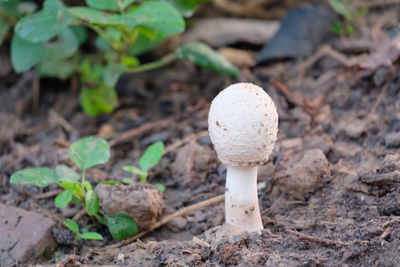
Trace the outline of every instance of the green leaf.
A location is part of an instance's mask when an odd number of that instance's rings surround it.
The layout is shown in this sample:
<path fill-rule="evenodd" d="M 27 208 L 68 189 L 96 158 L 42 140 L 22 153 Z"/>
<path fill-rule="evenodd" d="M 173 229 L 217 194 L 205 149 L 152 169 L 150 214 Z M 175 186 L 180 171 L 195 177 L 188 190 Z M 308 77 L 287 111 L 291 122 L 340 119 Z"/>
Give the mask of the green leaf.
<path fill-rule="evenodd" d="M 12 17 L 18 17 L 21 15 L 18 9 L 19 4 L 20 6 L 20 1 L 6 1 L 2 0 L 1 2 L 0 0 L 0 9 L 5 13 Z"/>
<path fill-rule="evenodd" d="M 105 224 L 105 221 L 104 216 L 102 216 L 102 215 L 98 213 L 94 215 L 96 218 L 101 224 Z"/>
<path fill-rule="evenodd" d="M 83 44 L 87 39 L 87 32 L 86 28 L 80 25 L 74 25 L 69 28 L 72 30 L 76 37 L 79 43 L 79 44 Z"/>
<path fill-rule="evenodd" d="M 87 192 L 92 191 L 92 187 L 89 182 L 85 181 L 83 182 L 85 183 L 83 183 L 85 187 Z"/>
<path fill-rule="evenodd" d="M 101 10 L 105 10 L 118 11 L 123 10 L 128 6 L 134 2 L 136 0 L 86 0 L 87 5 L 90 7 L 95 8 Z"/>
<path fill-rule="evenodd" d="M 133 219 L 128 214 L 122 213 L 118 213 L 111 216 L 105 215 L 105 217 L 107 221 L 107 225 L 111 234 L 113 238 L 117 240 L 121 240 L 134 236 L 138 231 L 137 226 Z"/>
<path fill-rule="evenodd" d="M 101 184 L 114 185 L 119 184 L 119 181 L 113 180 L 109 180 L 101 182 Z"/>
<path fill-rule="evenodd" d="M 123 170 L 125 171 L 139 175 L 142 175 L 147 176 L 147 172 L 145 172 L 134 166 L 123 166 Z"/>
<path fill-rule="evenodd" d="M 30 14 L 34 13 L 37 9 L 38 7 L 36 3 L 32 2 L 20 2 L 17 8 L 19 13 L 22 14 Z M 18 2 L 17 0 L 16 2 Z"/>
<path fill-rule="evenodd" d="M 122 181 L 122 183 L 127 185 L 135 183 L 133 182 L 135 181 L 131 178 L 123 178 Z"/>
<path fill-rule="evenodd" d="M 136 1 L 134 0 L 124 0 L 120 1 L 116 0 L 117 2 L 120 6 L 121 10 L 123 10 L 133 3 L 134 2 Z"/>
<path fill-rule="evenodd" d="M 91 89 L 84 87 L 80 92 L 80 102 L 86 114 L 93 116 L 97 116 L 99 115 L 111 113 L 118 105 L 118 97 L 114 89 L 104 84 Z"/>
<path fill-rule="evenodd" d="M 199 3 L 207 2 L 209 0 L 162 0 L 164 1 L 171 4 L 172 5 L 180 12 L 180 14 L 184 16 L 184 17 L 188 17 L 192 15 L 193 14 L 196 7 Z"/>
<path fill-rule="evenodd" d="M 139 60 L 135 57 L 130 56 L 126 56 L 122 58 L 121 63 L 125 66 L 129 67 L 133 67 L 138 65 L 140 64 Z"/>
<path fill-rule="evenodd" d="M 78 235 L 80 235 L 79 231 L 79 227 L 77 223 L 70 219 L 66 219 L 64 222 L 64 224 L 67 228 L 73 232 Z"/>
<path fill-rule="evenodd" d="M 79 206 L 83 206 L 83 204 L 80 198 L 79 198 L 74 194 L 72 199 L 73 203 L 74 203 Z"/>
<path fill-rule="evenodd" d="M 208 46 L 202 43 L 198 42 L 192 42 L 185 44 L 176 50 L 176 54 L 178 58 L 188 60 L 195 64 L 210 70 L 235 77 L 237 77 L 239 73 L 238 69 L 221 55 Z"/>
<path fill-rule="evenodd" d="M 343 29 L 342 22 L 340 21 L 336 21 L 332 24 L 331 29 L 331 31 L 336 34 L 341 35 L 343 34 Z"/>
<path fill-rule="evenodd" d="M 21 38 L 27 41 L 31 42 L 36 43 L 49 40 L 54 37 L 66 28 L 72 22 L 73 18 L 69 13 L 65 12 L 65 7 L 61 0 L 48 0 L 44 2 L 44 6 L 42 10 L 32 15 L 25 17 L 18 21 L 15 27 L 15 33 Z"/>
<path fill-rule="evenodd" d="M 158 184 L 154 184 L 154 185 L 159 191 L 163 193 L 163 191 L 164 193 L 166 189 L 164 185 L 162 184 L 156 183 Z"/>
<path fill-rule="evenodd" d="M 66 28 L 60 34 L 58 39 L 53 42 L 49 42 L 33 43 L 22 39 L 15 34 L 13 37 L 11 44 L 11 59 L 13 67 L 16 72 L 22 72 L 27 70 L 33 66 L 41 62 L 47 61 L 58 60 L 66 58 L 74 54 L 78 50 L 79 43 L 73 32 L 70 29 Z"/>
<path fill-rule="evenodd" d="M 71 168 L 65 165 L 60 165 L 56 166 L 55 172 L 61 182 L 74 181 L 78 181 L 79 179 L 79 175 Z"/>
<path fill-rule="evenodd" d="M 29 184 L 41 187 L 45 187 L 53 183 L 57 183 L 58 181 L 57 175 L 51 170 L 47 168 L 28 168 L 15 172 L 10 178 L 10 183 L 13 184 Z"/>
<path fill-rule="evenodd" d="M 126 21 L 124 19 L 121 15 L 107 13 L 107 12 L 97 10 L 92 8 L 84 7 L 73 7 L 68 9 L 68 12 L 80 19 L 84 20 L 92 24 L 99 24 L 104 26 L 115 25 L 126 25 Z"/>
<path fill-rule="evenodd" d="M 66 181 L 68 182 L 64 182 L 60 183 L 60 187 L 67 190 L 68 189 L 73 189 L 77 196 L 81 197 L 85 195 L 85 193 L 82 185 L 78 182 L 70 181 Z"/>
<path fill-rule="evenodd" d="M 89 233 L 85 233 L 81 235 L 82 240 L 83 239 L 98 240 L 103 240 L 103 238 L 101 234 L 94 232 L 87 232 Z"/>
<path fill-rule="evenodd" d="M 77 38 L 72 30 L 68 28 L 66 28 L 58 35 L 58 39 L 56 41 L 43 43 L 44 54 L 41 61 L 53 60 L 57 60 L 64 59 L 72 55 L 77 51 L 79 46 L 79 42 Z"/>
<path fill-rule="evenodd" d="M 339 0 L 329 0 L 329 3 L 331 7 L 335 10 L 335 12 L 343 16 L 346 20 L 351 21 L 353 20 L 353 16 L 349 9 L 344 5 L 343 1 Z"/>
<path fill-rule="evenodd" d="M 108 10 L 115 11 L 119 11 L 119 7 L 116 1 L 114 0 L 86 0 L 86 3 L 89 7 L 101 10 Z"/>
<path fill-rule="evenodd" d="M 147 1 L 143 3 L 136 9 L 123 15 L 124 21 L 132 28 L 139 25 L 144 26 L 156 31 L 164 37 L 170 36 L 170 35 L 183 32 L 185 27 L 185 23 L 182 17 L 176 9 L 168 3 L 155 1 Z"/>
<path fill-rule="evenodd" d="M 64 60 L 65 61 L 52 61 L 48 60 L 50 61 L 46 61 L 39 63 L 38 67 L 38 71 L 41 77 L 53 77 L 61 79 L 65 79 L 69 78 L 72 74 L 74 74 L 76 69 L 76 65 L 73 62 Z"/>
<path fill-rule="evenodd" d="M 135 42 L 129 49 L 129 54 L 134 55 L 139 55 L 146 52 L 151 50 L 157 46 L 162 42 L 163 38 L 163 36 L 162 36 L 156 32 L 148 28 L 140 26 L 138 26 L 139 33 Z"/>
<path fill-rule="evenodd" d="M 105 84 L 110 87 L 114 87 L 123 73 L 124 73 L 125 67 L 121 65 L 107 65 L 103 70 L 103 74 L 102 76 Z M 116 95 L 116 104 L 117 106 L 117 101 L 118 97 Z M 111 91 L 115 92 L 114 90 Z"/>
<path fill-rule="evenodd" d="M 70 160 L 74 163 L 83 171 L 91 167 L 101 164 L 105 163 L 109 160 L 110 156 L 110 148 L 108 144 L 104 139 L 93 137 L 86 137 L 70 145 L 69 150 L 69 156 Z"/>
<path fill-rule="evenodd" d="M 151 168 L 155 166 L 160 160 L 162 156 L 164 150 L 164 146 L 163 142 L 159 141 L 149 146 L 141 157 L 139 161 L 139 164 L 142 169 L 145 173 Z"/>
<path fill-rule="evenodd" d="M 90 225 L 86 225 L 86 226 L 81 228 L 81 233 L 84 234 L 89 232 L 89 229 L 93 226 L 95 225 L 93 224 L 88 224 Z"/>
<path fill-rule="evenodd" d="M 102 37 L 101 36 L 97 36 L 95 40 L 95 44 L 96 48 L 104 52 L 110 51 L 111 47 L 107 41 Z"/>
<path fill-rule="evenodd" d="M 29 69 L 33 66 L 40 62 L 41 58 L 42 58 L 44 53 L 43 48 L 43 43 L 33 43 L 26 41 L 22 39 L 16 35 L 14 35 L 11 42 L 11 60 L 14 70 L 18 73 L 23 72 Z"/>
<path fill-rule="evenodd" d="M 99 204 L 99 199 L 95 192 L 93 190 L 86 192 L 85 200 L 86 204 L 85 205 L 86 211 L 89 216 L 92 216 L 99 212 L 100 209 Z"/>
<path fill-rule="evenodd" d="M 55 203 L 56 207 L 61 208 L 66 207 L 72 199 L 72 198 L 74 191 L 75 190 L 70 189 L 69 190 L 65 190 L 58 195 L 57 196 L 55 199 Z"/>

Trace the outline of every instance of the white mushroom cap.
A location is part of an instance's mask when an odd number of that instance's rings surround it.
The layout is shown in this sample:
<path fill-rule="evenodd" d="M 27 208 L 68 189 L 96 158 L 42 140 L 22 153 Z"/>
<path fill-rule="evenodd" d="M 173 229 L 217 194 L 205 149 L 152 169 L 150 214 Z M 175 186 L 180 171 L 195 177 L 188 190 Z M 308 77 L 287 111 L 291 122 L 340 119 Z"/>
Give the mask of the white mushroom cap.
<path fill-rule="evenodd" d="M 238 83 L 230 86 L 219 93 L 213 100 L 210 108 L 208 121 L 209 125 L 209 131 L 212 142 L 220 160 L 225 164 L 232 166 L 243 167 L 260 165 L 266 162 L 273 149 L 277 137 L 278 127 L 278 116 L 275 105 L 270 97 L 262 88 L 250 83 Z"/>

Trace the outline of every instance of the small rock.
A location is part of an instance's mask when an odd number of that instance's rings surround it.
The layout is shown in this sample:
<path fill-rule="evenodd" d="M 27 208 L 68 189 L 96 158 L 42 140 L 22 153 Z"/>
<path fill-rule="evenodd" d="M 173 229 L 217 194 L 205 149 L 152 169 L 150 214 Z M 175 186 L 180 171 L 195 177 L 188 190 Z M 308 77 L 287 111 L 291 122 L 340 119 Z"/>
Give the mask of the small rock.
<path fill-rule="evenodd" d="M 51 231 L 55 224 L 53 221 L 39 214 L 12 207 L 6 206 L 0 203 L 0 231 L 1 235 L 0 242 L 0 260 L 1 266 L 7 266 L 15 264 L 17 262 L 25 262 L 41 255 L 46 249 L 54 246 L 55 244 Z"/>
<path fill-rule="evenodd" d="M 376 87 L 379 87 L 383 85 L 387 80 L 391 74 L 391 68 L 389 67 L 383 67 L 385 66 L 378 68 L 375 73 L 373 77 L 373 81 Z"/>
<path fill-rule="evenodd" d="M 168 229 L 169 229 L 173 232 L 179 232 L 185 230 L 187 230 L 186 229 L 188 222 L 184 217 L 180 216 L 181 217 L 177 217 L 170 220 L 167 224 Z"/>
<path fill-rule="evenodd" d="M 71 231 L 67 229 L 53 228 L 52 231 L 53 236 L 55 240 L 58 244 L 65 245 L 76 245 L 75 236 L 75 234 Z"/>
<path fill-rule="evenodd" d="M 211 145 L 211 139 L 209 135 L 202 137 L 198 139 L 199 144 L 206 146 Z"/>
<path fill-rule="evenodd" d="M 383 165 L 386 166 L 384 167 L 390 169 L 391 171 L 396 170 L 400 170 L 400 154 L 396 153 L 392 154 L 390 154 L 386 155 L 383 161 Z"/>
<path fill-rule="evenodd" d="M 400 198 L 400 193 L 396 191 L 389 193 L 383 197 L 378 200 L 378 206 L 377 204 L 378 211 L 381 216 L 389 216 L 393 215 L 398 216 L 400 215 L 400 204 L 399 206 Z"/>
<path fill-rule="evenodd" d="M 240 241 L 248 239 L 245 231 L 240 228 L 237 227 L 229 224 L 224 224 L 210 229 L 205 232 L 202 236 L 203 240 L 211 245 L 211 249 L 216 250 L 220 245 L 225 244 L 234 244 Z"/>
<path fill-rule="evenodd" d="M 319 149 L 310 149 L 303 152 L 296 152 L 298 153 L 302 153 L 300 160 L 297 155 L 293 154 L 293 157 L 287 161 L 282 163 L 282 168 L 278 171 L 276 175 L 278 183 L 282 185 L 287 193 L 296 192 L 301 194 L 299 195 L 304 195 L 310 193 L 323 186 L 324 180 L 330 172 L 329 164 L 323 152 Z"/>
<path fill-rule="evenodd" d="M 396 132 L 398 133 L 392 133 L 388 134 L 385 138 L 385 145 L 388 147 L 399 147 L 400 145 L 400 132 Z"/>
<path fill-rule="evenodd" d="M 152 226 L 158 219 L 161 214 L 163 206 L 163 201 L 161 192 L 150 184 L 144 184 L 136 183 L 138 184 L 124 185 L 111 185 L 101 184 L 96 190 L 96 192 L 99 197 L 101 206 L 106 214 L 111 215 L 118 213 L 126 213 L 132 217 L 136 223 L 139 230 L 145 230 Z"/>
<path fill-rule="evenodd" d="M 352 138 L 359 138 L 365 131 L 365 121 L 359 119 L 355 119 L 355 120 L 348 121 L 343 123 L 342 125 L 342 129 L 343 129 L 346 135 Z"/>

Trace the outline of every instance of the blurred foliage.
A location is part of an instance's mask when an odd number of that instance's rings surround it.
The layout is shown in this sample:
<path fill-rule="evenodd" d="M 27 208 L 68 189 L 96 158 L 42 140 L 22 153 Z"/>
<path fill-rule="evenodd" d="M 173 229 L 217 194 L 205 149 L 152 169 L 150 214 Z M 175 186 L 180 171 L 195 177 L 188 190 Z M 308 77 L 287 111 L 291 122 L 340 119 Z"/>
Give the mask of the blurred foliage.
<path fill-rule="evenodd" d="M 200 66 L 225 75 L 238 76 L 238 69 L 215 51 L 203 43 L 194 43 L 184 44 L 175 52 L 153 62 L 141 64 L 138 56 L 154 48 L 161 43 L 166 37 L 183 32 L 185 28 L 184 17 L 192 15 L 197 5 L 207 0 L 149 0 L 145 1 L 125 0 L 86 0 L 86 6 L 68 7 L 60 0 L 45 0 L 41 10 L 32 2 L 27 2 L 19 0 L 0 1 L 0 46 L 7 36 L 12 36 L 11 43 L 11 60 L 14 70 L 18 73 L 26 71 L 33 67 L 37 67 L 38 73 L 42 76 L 65 79 L 77 72 L 80 76 L 81 87 L 80 96 L 80 103 L 87 114 L 94 116 L 112 112 L 118 105 L 117 95 L 114 88 L 120 76 L 124 73 L 133 73 L 145 71 L 164 66 L 178 59 L 188 60 Z M 83 54 L 78 48 L 87 41 L 88 30 L 94 31 L 97 35 L 94 42 L 97 49 L 95 54 Z"/>
<path fill-rule="evenodd" d="M 366 7 L 362 7 L 355 9 L 351 7 L 351 4 L 356 1 L 352 0 L 329 0 L 329 4 L 334 10 L 337 13 L 344 19 L 335 21 L 331 28 L 333 32 L 339 35 L 350 34 L 354 34 L 356 31 L 354 27 L 354 21 L 358 18 L 365 16 L 368 12 L 368 9 Z"/>

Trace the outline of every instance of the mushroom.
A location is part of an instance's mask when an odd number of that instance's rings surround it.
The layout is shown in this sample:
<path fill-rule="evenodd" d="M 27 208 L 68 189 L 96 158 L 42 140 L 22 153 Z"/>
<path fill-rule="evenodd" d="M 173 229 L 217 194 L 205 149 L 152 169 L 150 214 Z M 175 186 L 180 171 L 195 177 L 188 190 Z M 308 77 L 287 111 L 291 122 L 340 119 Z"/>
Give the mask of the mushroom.
<path fill-rule="evenodd" d="M 222 163 L 227 165 L 227 173 L 225 195 L 225 222 L 241 228 L 246 231 L 260 233 L 263 228 L 258 204 L 257 185 L 257 166 L 265 163 L 272 151 L 277 138 L 278 126 L 278 116 L 274 102 L 262 88 L 250 83 L 236 83 L 223 90 L 213 100 L 210 108 L 208 121 L 210 137 L 218 156 Z"/>

